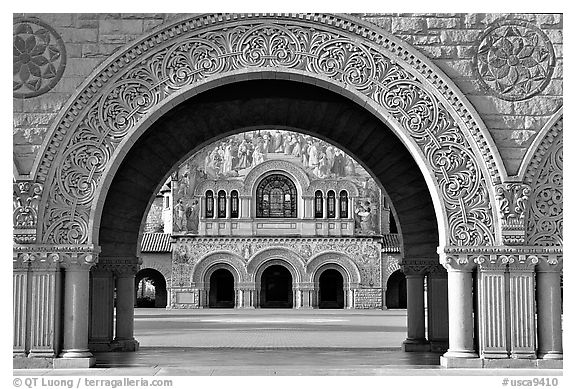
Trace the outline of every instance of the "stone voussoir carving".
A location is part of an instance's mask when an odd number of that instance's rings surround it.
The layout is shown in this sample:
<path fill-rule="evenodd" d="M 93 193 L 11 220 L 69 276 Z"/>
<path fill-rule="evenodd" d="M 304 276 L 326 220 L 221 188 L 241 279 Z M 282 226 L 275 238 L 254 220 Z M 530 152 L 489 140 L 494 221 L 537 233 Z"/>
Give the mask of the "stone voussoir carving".
<path fill-rule="evenodd" d="M 15 18 L 13 29 L 13 97 L 18 98 L 29 98 L 39 96 L 53 88 L 61 78 L 66 65 L 66 53 L 65 46 L 60 36 L 54 29 L 38 18 L 32 17 L 30 18 Z"/>
<path fill-rule="evenodd" d="M 418 146 L 431 168 L 444 203 L 449 226 L 448 241 L 455 245 L 491 245 L 494 239 L 494 223 L 489 197 L 488 185 L 465 133 L 474 139 L 493 182 L 499 182 L 499 173 L 490 145 L 474 116 L 449 86 L 423 61 L 395 40 L 376 33 L 363 24 L 341 17 L 315 14 L 303 15 L 247 15 L 203 16 L 179 22 L 140 41 L 108 63 L 79 94 L 57 124 L 39 165 L 38 178 L 40 182 L 51 180 L 43 222 L 43 241 L 51 243 L 88 243 L 90 208 L 107 164 L 118 145 L 140 122 L 144 116 L 154 111 L 170 96 L 199 82 L 242 69 L 287 69 L 325 78 L 363 94 L 395 119 Z M 231 24 L 225 24 L 230 19 L 236 20 Z M 214 28 L 219 22 L 223 28 Z"/>
<path fill-rule="evenodd" d="M 474 70 L 480 83 L 494 95 L 504 100 L 513 101 L 525 100 L 543 91 L 550 81 L 555 64 L 555 55 L 553 47 L 546 34 L 535 25 L 524 20 L 514 19 L 500 19 L 491 24 L 482 34 L 477 42 L 477 51 L 474 57 Z"/>

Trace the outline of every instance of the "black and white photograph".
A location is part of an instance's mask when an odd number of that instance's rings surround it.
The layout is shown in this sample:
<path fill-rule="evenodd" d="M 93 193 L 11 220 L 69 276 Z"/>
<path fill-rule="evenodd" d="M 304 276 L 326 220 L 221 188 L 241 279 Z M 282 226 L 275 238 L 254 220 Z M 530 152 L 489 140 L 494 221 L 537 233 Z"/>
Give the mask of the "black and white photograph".
<path fill-rule="evenodd" d="M 5 387 L 219 387 L 218 377 L 243 376 L 242 385 L 250 388 L 274 385 L 335 387 L 401 385 L 500 388 L 515 386 L 569 387 L 563 364 L 564 295 L 563 238 L 563 10 L 525 13 L 520 2 L 513 12 L 432 12 L 407 3 L 405 13 L 377 3 L 354 12 L 194 12 L 194 3 L 179 7 L 188 12 L 163 12 L 165 4 L 131 4 L 133 12 L 78 12 L 72 7 L 16 13 L 18 4 L 11 5 L 13 68 L 12 113 L 6 112 L 6 126 L 12 116 L 12 243 L 12 280 L 6 267 L 6 303 L 12 294 L 13 321 L 6 320 L 6 338 L 12 338 L 12 366 Z M 291 381 L 297 376 L 323 376 L 322 381 Z"/>

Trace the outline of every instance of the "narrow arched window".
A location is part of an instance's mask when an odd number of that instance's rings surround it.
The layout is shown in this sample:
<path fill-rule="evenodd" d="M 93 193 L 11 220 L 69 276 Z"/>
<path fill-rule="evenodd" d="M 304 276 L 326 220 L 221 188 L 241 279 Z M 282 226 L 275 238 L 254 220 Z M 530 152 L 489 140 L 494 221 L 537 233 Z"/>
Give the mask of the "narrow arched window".
<path fill-rule="evenodd" d="M 226 218 L 226 195 L 225 191 L 222 190 L 218 192 L 218 218 Z"/>
<path fill-rule="evenodd" d="M 213 193 L 210 189 L 206 192 L 205 203 L 206 201 L 205 208 L 205 218 L 213 218 L 214 216 L 214 202 Z"/>
<path fill-rule="evenodd" d="M 231 209 L 231 218 L 238 218 L 239 216 L 239 203 L 238 192 L 235 190 L 231 192 L 231 205 L 230 203 Z"/>
<path fill-rule="evenodd" d="M 315 218 L 323 218 L 323 196 L 322 192 L 319 190 L 315 192 L 315 200 L 314 204 L 315 214 Z"/>
<path fill-rule="evenodd" d="M 349 217 L 348 214 L 348 196 L 347 191 L 343 190 L 340 193 L 340 199 L 339 203 L 340 209 L 340 218 L 344 219 Z"/>
<path fill-rule="evenodd" d="M 259 184 L 256 191 L 256 216 L 260 218 L 297 218 L 297 194 L 295 184 L 287 177 L 280 174 L 273 174 L 264 178 Z"/>
<path fill-rule="evenodd" d="M 331 190 L 328 192 L 327 199 L 327 214 L 328 218 L 335 218 L 336 216 L 336 205 L 335 192 Z"/>

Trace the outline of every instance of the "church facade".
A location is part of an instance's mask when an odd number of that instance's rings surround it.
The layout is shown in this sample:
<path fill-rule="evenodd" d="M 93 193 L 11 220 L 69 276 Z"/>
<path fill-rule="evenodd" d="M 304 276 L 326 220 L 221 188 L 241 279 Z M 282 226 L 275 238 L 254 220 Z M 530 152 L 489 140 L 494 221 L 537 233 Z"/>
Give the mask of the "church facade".
<path fill-rule="evenodd" d="M 400 243 L 397 233 L 390 233 L 390 202 L 368 172 L 342 150 L 318 138 L 286 130 L 260 129 L 229 136 L 196 152 L 173 172 L 160 201 L 172 213 L 159 218 L 148 217 L 148 229 L 159 231 L 157 219 L 163 219 L 163 232 L 171 234 L 172 240 L 170 273 L 144 255 L 140 272 L 156 268 L 168 282 L 168 308 L 248 307 L 331 308 L 386 309 L 386 290 L 390 275 L 399 271 Z M 396 298 L 388 297 L 390 307 L 399 307 L 405 291 L 401 284 L 392 282 L 390 294 L 399 294 Z"/>
<path fill-rule="evenodd" d="M 173 308 L 232 306 L 239 308 L 279 306 L 296 309 L 329 305 L 347 308 L 382 307 L 385 274 L 394 257 L 405 276 L 407 316 L 405 351 L 445 350 L 440 363 L 445 367 L 562 367 L 563 182 L 563 19 L 561 14 L 220 14 L 192 15 L 164 14 L 15 14 L 13 21 L 13 280 L 14 323 L 13 346 L 15 361 L 46 361 L 56 367 L 93 366 L 93 351 L 136 350 L 134 311 L 136 276 L 152 253 L 143 250 L 146 235 L 152 251 L 157 236 L 144 234 L 146 217 L 168 178 L 175 202 L 170 204 L 172 249 L 166 303 Z M 339 286 L 327 294 L 322 292 L 325 278 Z"/>

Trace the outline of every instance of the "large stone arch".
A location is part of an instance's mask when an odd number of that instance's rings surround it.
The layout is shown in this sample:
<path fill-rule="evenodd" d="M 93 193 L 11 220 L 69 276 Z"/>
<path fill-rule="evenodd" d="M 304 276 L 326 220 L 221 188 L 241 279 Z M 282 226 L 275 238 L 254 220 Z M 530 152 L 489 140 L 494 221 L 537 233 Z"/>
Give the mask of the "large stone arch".
<path fill-rule="evenodd" d="M 359 269 L 351 259 L 344 254 L 335 252 L 324 252 L 313 257 L 309 260 L 306 266 L 306 271 L 309 278 L 309 282 L 317 282 L 317 280 L 321 271 L 331 267 L 330 266 L 336 265 L 339 272 L 345 271 L 344 282 L 351 288 L 355 288 L 359 286 L 361 281 L 361 277 Z"/>
<path fill-rule="evenodd" d="M 246 266 L 248 274 L 253 278 L 248 281 L 258 284 L 259 285 L 262 272 L 269 266 L 276 264 L 280 264 L 286 267 L 291 272 L 293 283 L 299 283 L 306 280 L 305 273 L 304 260 L 296 253 L 291 250 L 281 247 L 269 247 L 258 252 L 253 255 L 248 262 Z"/>
<path fill-rule="evenodd" d="M 215 252 L 204 256 L 192 267 L 191 278 L 192 285 L 199 286 L 203 286 L 207 281 L 209 284 L 209 275 L 213 271 L 222 266 L 231 271 L 235 279 L 236 284 L 248 281 L 248 276 L 244 261 L 234 253 L 222 251 L 223 252 Z"/>
<path fill-rule="evenodd" d="M 268 160 L 254 167 L 246 176 L 244 180 L 244 185 L 241 194 L 247 196 L 255 196 L 257 186 L 268 173 L 279 172 L 288 176 L 292 180 L 296 187 L 299 197 L 301 197 L 306 191 L 310 184 L 310 180 L 307 174 L 298 166 L 287 161 L 279 160 Z"/>
<path fill-rule="evenodd" d="M 347 16 L 318 14 L 249 15 L 219 14 L 186 18 L 167 27 L 162 27 L 114 55 L 95 70 L 65 107 L 47 136 L 35 168 L 35 181 L 44 187 L 38 220 L 37 241 L 47 244 L 100 244 L 100 225 L 108 189 L 132 146 L 160 116 L 179 103 L 214 87 L 244 79 L 282 78 L 333 90 L 361 106 L 388 125 L 409 151 L 422 172 L 434 204 L 441 245 L 468 246 L 493 245 L 496 226 L 493 199 L 493 184 L 498 183 L 504 169 L 490 137 L 476 112 L 448 78 L 427 59 L 414 49 L 376 27 Z M 377 174 L 385 168 L 372 161 L 360 159 Z M 264 36 L 271 38 L 269 47 L 253 45 Z M 191 61 L 186 61 L 183 51 L 189 50 Z M 142 215 L 124 215 L 137 220 Z"/>

